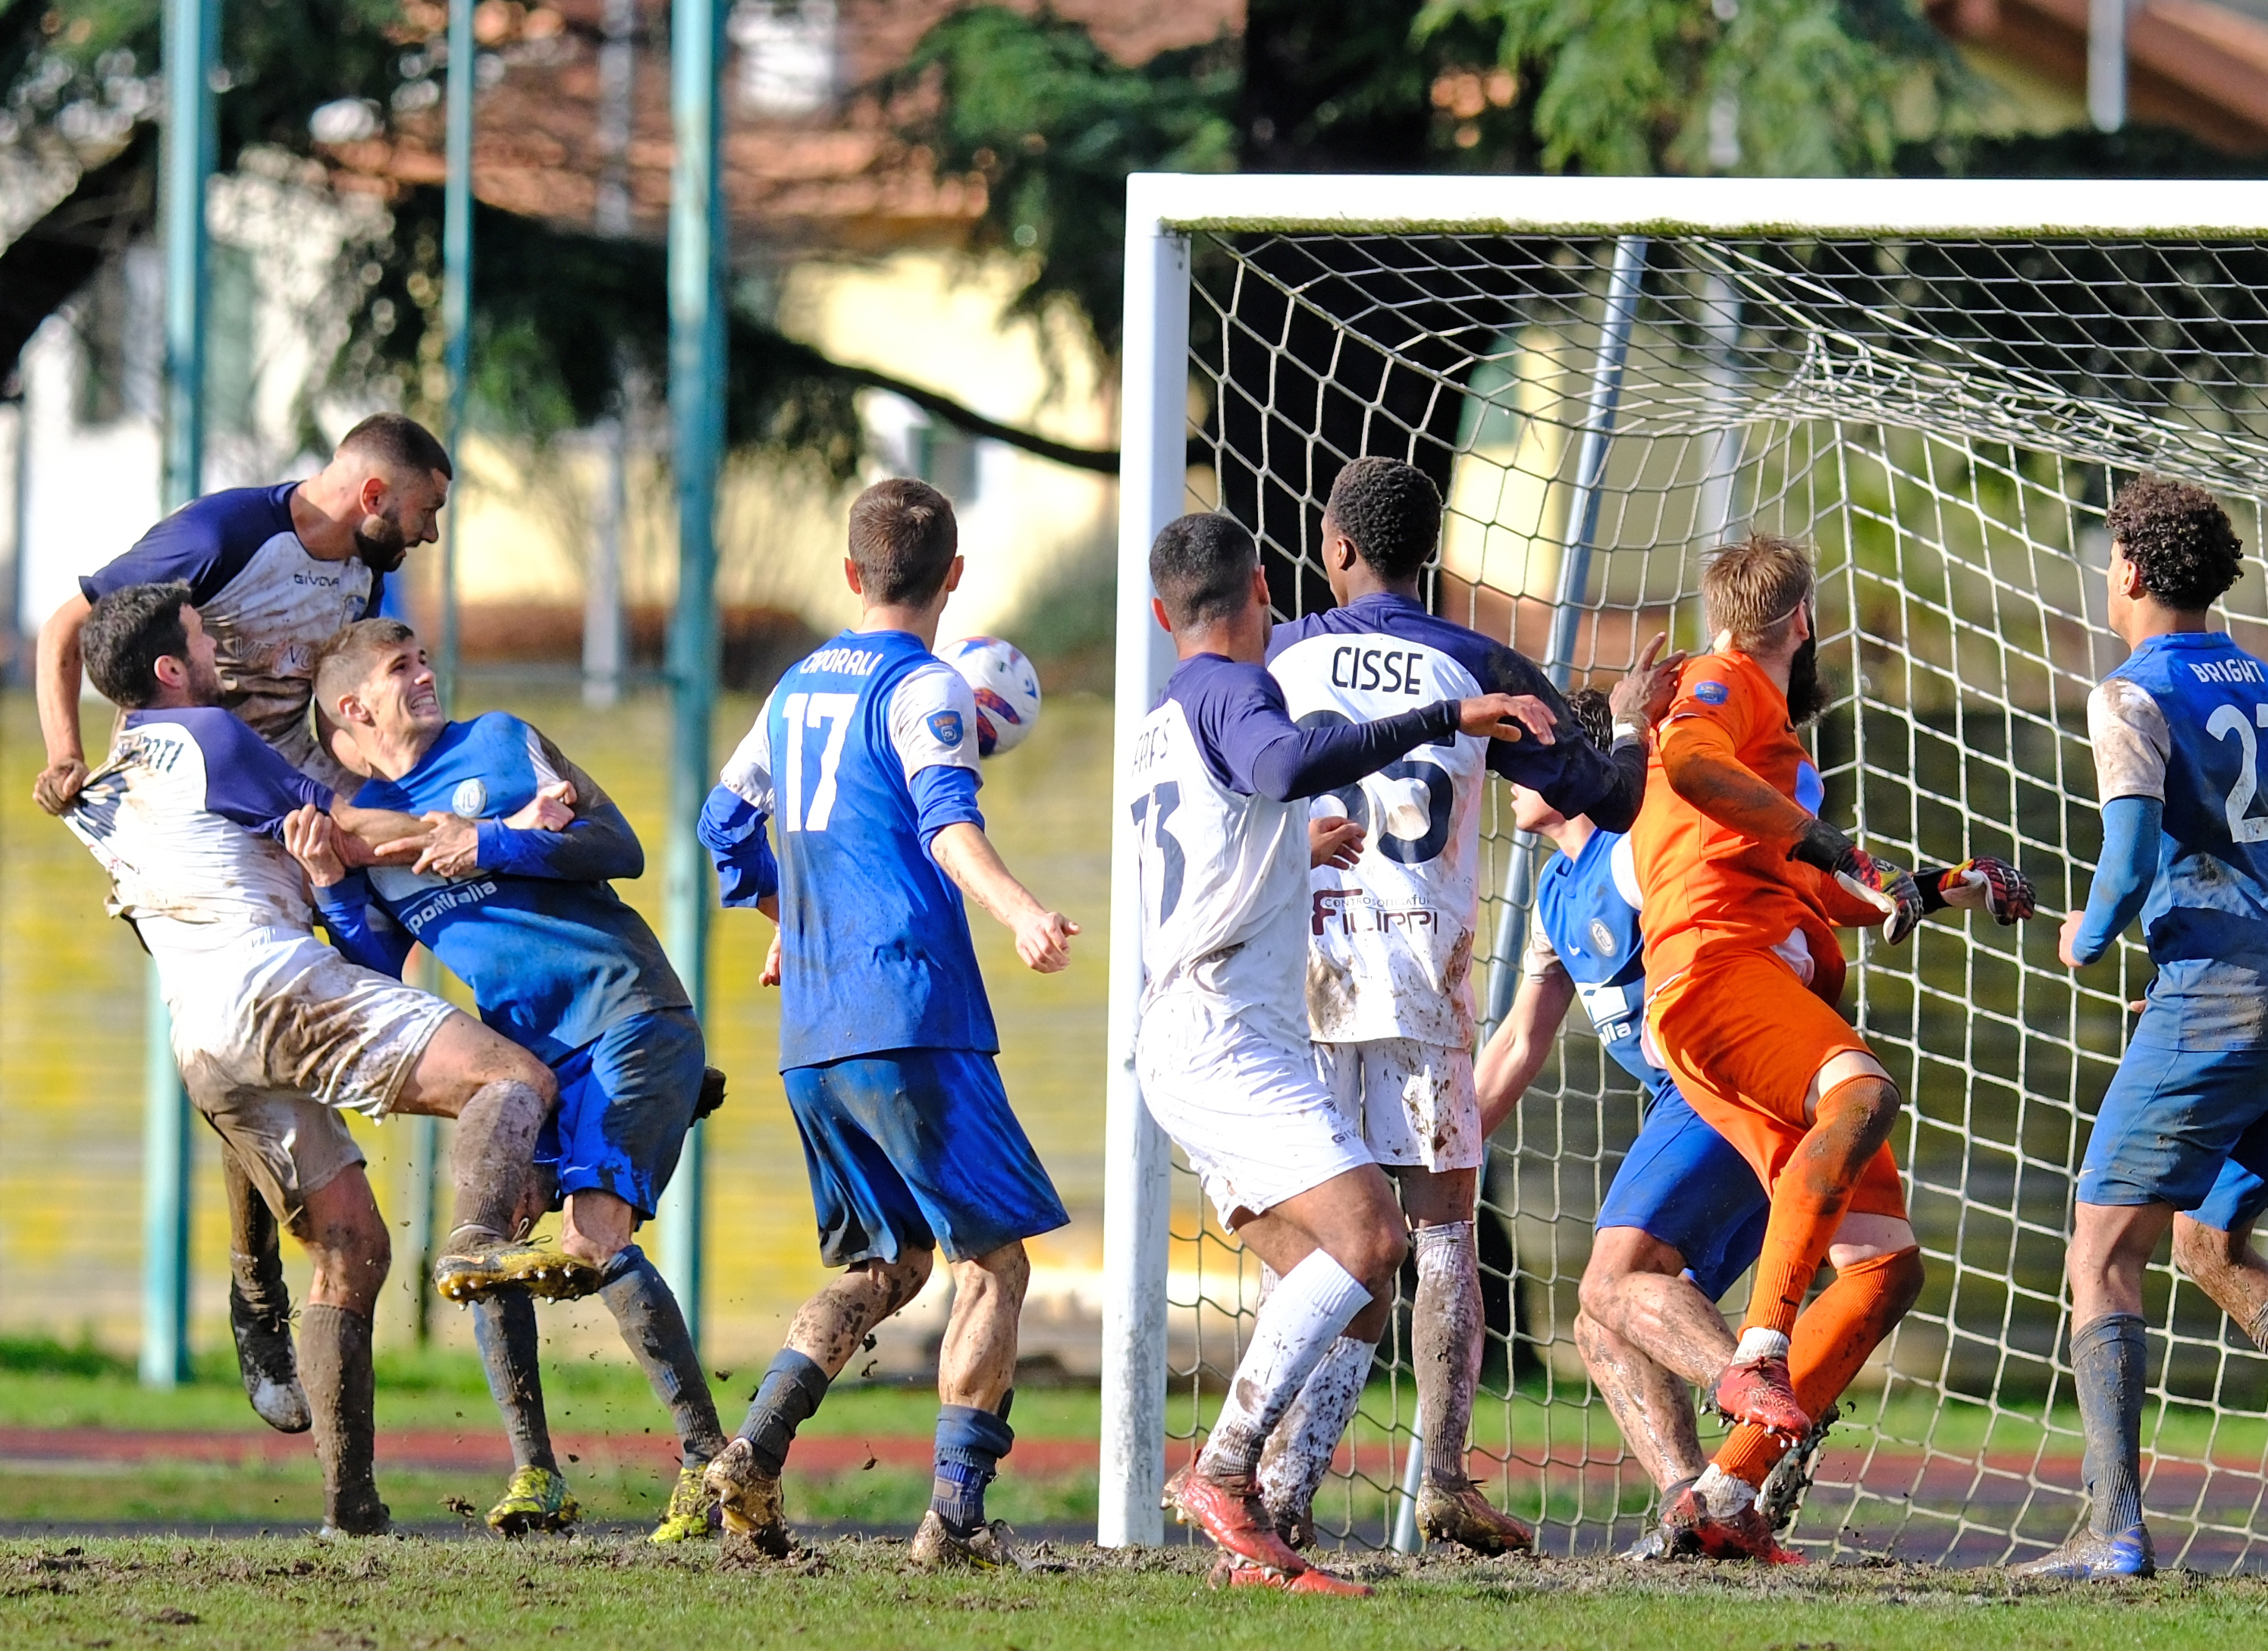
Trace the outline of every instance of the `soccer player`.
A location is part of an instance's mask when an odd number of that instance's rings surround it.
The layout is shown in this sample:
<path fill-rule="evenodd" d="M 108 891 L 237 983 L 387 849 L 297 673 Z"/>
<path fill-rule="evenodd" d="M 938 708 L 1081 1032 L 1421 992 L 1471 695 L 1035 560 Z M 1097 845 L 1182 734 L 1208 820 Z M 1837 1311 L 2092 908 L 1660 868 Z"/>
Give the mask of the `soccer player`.
<path fill-rule="evenodd" d="M 2074 1579 L 2151 1575 L 2155 1562 L 2139 1494 L 2139 1427 L 2146 1381 L 2142 1271 L 2170 1224 L 2176 1260 L 2264 1348 L 2268 1342 L 2268 1273 L 2250 1239 L 2268 1199 L 2268 827 L 2258 813 L 2257 730 L 2268 726 L 2268 667 L 2213 625 L 2210 608 L 2242 575 L 2242 546 L 2221 505 L 2198 487 L 2145 474 L 2123 487 L 2109 510 L 2108 625 L 2132 652 L 2092 692 L 2088 713 L 2103 818 L 2103 851 L 2084 910 L 2071 912 L 2061 929 L 2059 956 L 2073 969 L 2098 962 L 2139 916 L 2157 977 L 2094 1125 L 2078 1181 L 2074 1229 L 2066 1264 L 2072 1294 L 2072 1359 L 2084 1433 L 2089 1528 L 2018 1574 Z"/>
<path fill-rule="evenodd" d="M 1753 1424 L 1737 1428 L 1712 1463 L 1701 1453 L 1687 1382 L 1706 1388 L 1734 1354 L 1735 1342 L 1714 1304 L 1760 1254 L 1768 1197 L 1749 1164 L 1696 1112 L 1643 1045 L 1646 976 L 1631 839 L 1560 814 L 1533 791 L 1513 787 L 1514 821 L 1560 851 L 1540 875 L 1521 985 L 1506 1021 L 1481 1053 L 1476 1070 L 1484 1134 L 1492 1134 L 1542 1069 L 1569 1004 L 1580 999 L 1608 1052 L 1646 1088 L 1646 1118 L 1602 1203 L 1573 1330 L 1578 1348 L 1632 1452 L 1660 1491 L 1661 1522 L 1626 1556 L 1791 1559 L 1755 1500 L 1787 1442 Z M 1837 1278 L 1805 1320 L 1805 1336 L 1838 1352 L 1815 1373 L 1808 1350 L 1800 1362 L 1811 1379 L 1800 1390 L 1823 1411 L 1911 1304 L 1922 1277 L 1911 1233 L 1902 1222 L 1881 1229 L 1863 1218 L 1830 1249 Z M 2021 878 L 2003 862 L 1978 859 L 1953 885 L 1946 903 L 2007 913 Z M 1571 697 L 1571 711 L 1595 741 L 1608 737 L 1610 714 L 1605 695 L 1589 689 Z M 1867 1282 L 1876 1271 L 1889 1275 L 1886 1290 Z"/>
<path fill-rule="evenodd" d="M 1280 1535 L 1258 1480 L 1263 1450 L 1279 1423 L 1295 1428 L 1301 1457 L 1327 1462 L 1359 1397 L 1408 1246 L 1406 1220 L 1362 1136 L 1317 1076 L 1302 985 L 1308 975 L 1309 869 L 1360 837 L 1353 824 L 1330 827 L 1310 846 L 1309 800 L 1344 792 L 1427 741 L 1461 751 L 1460 738 L 1520 740 L 1537 774 L 1587 785 L 1587 800 L 1617 788 L 1604 758 L 1553 745 L 1554 711 L 1543 695 L 1444 695 L 1430 682 L 1410 706 L 1377 721 L 1325 717 L 1304 730 L 1288 714 L 1285 689 L 1264 667 L 1271 626 L 1266 581 L 1251 534 L 1226 515 L 1197 513 L 1167 525 L 1150 550 L 1154 614 L 1173 636 L 1179 662 L 1136 741 L 1130 782 L 1138 833 L 1145 979 L 1133 1054 L 1145 1105 L 1189 1157 L 1221 1220 L 1276 1276 L 1202 1455 L 1167 1485 L 1168 1503 L 1220 1546 L 1225 1580 L 1334 1595 L 1369 1592 L 1306 1564 Z"/>
<path fill-rule="evenodd" d="M 952 1266 L 954 1297 L 940 1356 L 934 1493 L 910 1549 L 924 1567 L 1011 1566 L 1019 1557 L 1005 1522 L 986 1520 L 983 1493 L 1014 1440 L 1009 1424 L 1019 1316 L 1029 1271 L 1022 1241 L 1064 1226 L 1069 1218 L 1009 1106 L 993 1058 L 998 1045 L 961 898 L 964 892 L 1013 932 L 1020 959 L 1042 974 L 1064 969 L 1079 925 L 1043 906 L 1009 873 L 983 830 L 973 690 L 931 651 L 942 612 L 962 572 L 951 504 L 922 482 L 888 479 L 864 490 L 850 508 L 845 578 L 864 605 L 860 621 L 788 671 L 725 768 L 702 822 L 729 904 L 777 901 L 778 958 L 765 972 L 782 987 L 782 1076 L 804 1146 L 825 1263 L 846 1271 L 801 1307 L 736 1436 L 707 1470 L 727 1524 L 773 1554 L 787 1551 L 779 1479 L 793 1437 L 872 1329 L 917 1296 L 941 1247 Z M 777 871 L 768 863 L 767 820 L 779 826 Z"/>
<path fill-rule="evenodd" d="M 642 875 L 644 851 L 627 820 L 593 781 L 531 725 L 501 711 L 456 723 L 444 717 L 424 651 L 408 625 L 372 617 L 325 642 L 313 661 L 316 701 L 372 778 L 357 793 L 357 805 L 421 816 L 432 829 L 424 870 L 382 866 L 350 873 L 324 841 L 293 845 L 314 885 L 324 926 L 354 961 L 398 977 L 412 946 L 422 943 L 472 989 L 483 1021 L 553 1070 L 561 1101 L 535 1152 L 549 1205 L 564 1201 L 563 1252 L 595 1271 L 593 1286 L 675 1424 L 683 1455 L 670 1506 L 652 1539 L 666 1543 L 707 1536 L 712 1503 L 700 1476 L 724 1442 L 716 1409 L 677 1299 L 632 1237 L 671 1179 L 703 1087 L 704 1043 L 688 997 L 647 923 L 614 893 L 608 880 Z M 475 1303 L 476 1339 L 515 1454 L 515 1475 L 487 1522 L 507 1535 L 571 1525 L 578 1511 L 553 1453 L 543 1410 L 534 1301 L 524 1288 L 498 1290 Z M 523 810 L 548 808 L 545 829 L 514 827 Z"/>
<path fill-rule="evenodd" d="M 275 1218 L 311 1252 L 316 1273 L 302 1321 L 306 1392 L 326 1481 L 326 1533 L 379 1535 L 389 1524 L 372 1478 L 372 1315 L 390 1261 L 387 1233 L 341 1111 L 455 1117 L 453 1162 L 457 1221 L 481 1242 L 468 1263 L 498 1266 L 534 1255 L 502 1239 L 525 1192 L 534 1145 L 556 1094 L 541 1063 L 437 998 L 353 965 L 314 938 L 305 878 L 279 840 L 290 822 L 304 832 L 326 811 L 350 830 L 388 829 L 394 816 L 357 809 L 284 761 L 225 708 L 213 646 L 182 583 L 122 586 L 93 603 L 82 634 L 94 683 L 125 711 L 109 757 L 76 792 L 63 818 L 113 877 L 111 910 L 129 921 L 155 962 L 188 1094 L 259 1190 Z"/>
<path fill-rule="evenodd" d="M 307 719 L 313 650 L 340 627 L 378 609 L 386 574 L 399 567 L 410 547 L 431 542 L 452 476 L 446 451 L 423 427 L 397 414 L 379 414 L 361 421 L 342 439 L 327 467 L 304 483 L 221 490 L 191 502 L 155 526 L 132 548 L 92 574 L 48 618 L 38 639 L 35 682 L 47 761 L 33 793 L 47 813 L 61 813 L 87 778 L 79 724 L 82 630 L 93 601 L 129 584 L 185 580 L 214 644 L 225 703 L 289 762 L 331 790 L 351 792 L 357 781 L 313 742 Z M 244 1166 L 223 1152 L 232 1232 L 231 1323 L 247 1395 L 261 1417 L 284 1432 L 305 1431 L 310 1421 L 292 1352 L 290 1301 L 272 1218 Z"/>
<path fill-rule="evenodd" d="M 1915 1291 L 1919 1264 L 1888 1140 L 1901 1100 L 1884 1067 L 1836 1009 L 1846 969 L 1834 928 L 1881 923 L 1889 942 L 1902 941 L 1924 913 L 1947 903 L 1986 903 L 2002 923 L 2030 915 L 2032 891 L 2011 869 L 1980 861 L 1914 876 L 1867 856 L 1816 814 L 1824 789 L 1797 732 L 1822 709 L 1814 629 L 1815 576 L 1809 552 L 1788 541 L 1761 534 L 1713 553 L 1701 579 L 1715 651 L 1690 663 L 1657 742 L 1655 774 L 1632 838 L 1648 983 L 1647 1028 L 1663 1064 L 1694 1110 L 1742 1154 L 1771 1198 L 1750 1301 L 1733 1355 L 1708 1383 L 1715 1409 L 1758 1433 L 1735 1435 L 1727 1448 L 1753 1464 L 1768 1448 L 1761 1434 L 1792 1442 L 1858 1369 L 1853 1326 L 1886 1335 Z M 1739 1474 L 1704 1475 L 1702 1500 L 1719 1521 L 1736 1520 L 1754 1486 Z M 1827 1259 L 1841 1267 L 1837 1286 L 1802 1311 L 1814 1276 Z"/>
<path fill-rule="evenodd" d="M 1469 1419 L 1484 1351 L 1484 1323 L 1473 1219 L 1485 1146 L 1473 1080 L 1474 1016 L 1469 975 L 1479 914 L 1479 814 L 1487 774 L 1517 775 L 1574 815 L 1594 810 L 1626 827 L 1637 811 L 1651 718 L 1667 706 L 1682 656 L 1653 664 L 1660 643 L 1615 691 L 1622 748 L 1572 737 L 1550 746 L 1450 733 L 1314 799 L 1318 820 L 1345 819 L 1364 834 L 1350 870 L 1327 864 L 1314 870 L 1304 977 L 1315 1072 L 1341 1123 L 1394 1177 L 1412 1235 L 1418 1277 L 1411 1330 L 1426 1458 L 1416 1518 L 1421 1535 L 1490 1554 L 1533 1546 L 1530 1528 L 1492 1507 L 1466 1470 Z M 1432 703 L 1502 691 L 1535 696 L 1561 709 L 1547 678 L 1517 652 L 1425 609 L 1418 584 L 1439 542 L 1442 504 L 1432 481 L 1410 463 L 1362 456 L 1339 470 L 1322 518 L 1322 559 L 1336 607 L 1274 627 L 1268 660 L 1290 717 L 1304 729 L 1368 721 Z M 1312 1537 L 1311 1501 L 1351 1410 L 1311 1404 L 1272 1434 L 1261 1471 L 1262 1493 L 1278 1530 L 1300 1546 Z M 1353 1378 L 1329 1383 L 1350 1408 L 1363 1383 Z M 1354 1340 L 1344 1360 L 1366 1362 L 1369 1344 Z"/>

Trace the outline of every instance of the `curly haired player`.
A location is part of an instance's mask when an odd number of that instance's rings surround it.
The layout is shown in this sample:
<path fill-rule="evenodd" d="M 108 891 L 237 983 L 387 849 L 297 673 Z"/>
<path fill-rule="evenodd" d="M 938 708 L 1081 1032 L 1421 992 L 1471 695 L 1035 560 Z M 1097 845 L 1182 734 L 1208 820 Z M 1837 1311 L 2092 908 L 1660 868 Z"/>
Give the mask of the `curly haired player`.
<path fill-rule="evenodd" d="M 2242 546 L 2221 505 L 2198 487 L 2146 475 L 2122 488 L 2109 510 L 2108 623 L 2132 652 L 2090 695 L 2088 716 L 2103 818 L 2103 849 L 2084 910 L 2070 913 L 2060 933 L 2060 958 L 2075 969 L 2100 961 L 2138 916 L 2157 976 L 2088 1139 L 2066 1266 L 2072 1293 L 2072 1359 L 2085 1437 L 2085 1482 L 2092 1501 L 2088 1528 L 2020 1574 L 2073 1579 L 2150 1575 L 2155 1564 L 2140 1497 L 2139 1426 L 2146 1380 L 2143 1270 L 2170 1224 L 2175 1260 L 2260 1345 L 2268 1348 L 2268 1271 L 2250 1236 L 2268 1199 L 2268 825 L 2259 813 L 2257 745 L 2268 721 L 2268 667 L 2213 626 L 2209 608 L 2242 575 Z"/>
<path fill-rule="evenodd" d="M 1743 1155 L 1771 1199 L 1749 1303 L 1734 1353 L 1710 1383 L 1714 1407 L 1741 1426 L 1727 1447 L 1737 1470 L 1776 1455 L 1854 1375 L 1865 1354 L 1850 1327 L 1863 1323 L 1878 1339 L 1896 1322 L 1883 1303 L 1913 1296 L 1920 1264 L 1889 1139 L 1901 1102 L 1887 1072 L 1836 1008 L 1846 970 L 1835 928 L 1880 924 L 1889 942 L 1901 942 L 1925 913 L 1946 903 L 1984 901 L 2003 922 L 2031 915 L 2032 889 L 2014 869 L 1980 861 L 1913 875 L 1870 857 L 1817 815 L 1824 788 L 1797 731 L 1821 710 L 1815 633 L 1815 573 L 1808 549 L 1760 534 L 1713 553 L 1702 577 L 1715 651 L 1690 663 L 1657 744 L 1656 767 L 1632 840 L 1650 993 L 1646 1023 L 1662 1063 L 1691 1107 Z M 1738 1522 L 1754 1497 L 1748 1479 L 1712 1464 L 1683 1514 Z M 1838 1266 L 1837 1283 L 1805 1310 L 1802 1304 L 1822 1261 Z"/>

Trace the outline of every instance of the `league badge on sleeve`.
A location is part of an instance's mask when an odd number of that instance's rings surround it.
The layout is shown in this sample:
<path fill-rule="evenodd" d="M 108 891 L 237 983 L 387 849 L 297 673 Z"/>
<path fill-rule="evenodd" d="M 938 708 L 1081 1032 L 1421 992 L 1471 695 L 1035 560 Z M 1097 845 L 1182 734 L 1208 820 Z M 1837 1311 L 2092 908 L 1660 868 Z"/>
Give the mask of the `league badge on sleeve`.
<path fill-rule="evenodd" d="M 946 710 L 932 713 L 926 719 L 928 730 L 939 745 L 950 749 L 958 748 L 965 736 L 961 716 L 957 711 Z"/>
<path fill-rule="evenodd" d="M 1724 705 L 1729 696 L 1728 685 L 1720 681 L 1710 679 L 1697 683 L 1693 689 L 1694 697 L 1704 703 L 1713 705 Z"/>

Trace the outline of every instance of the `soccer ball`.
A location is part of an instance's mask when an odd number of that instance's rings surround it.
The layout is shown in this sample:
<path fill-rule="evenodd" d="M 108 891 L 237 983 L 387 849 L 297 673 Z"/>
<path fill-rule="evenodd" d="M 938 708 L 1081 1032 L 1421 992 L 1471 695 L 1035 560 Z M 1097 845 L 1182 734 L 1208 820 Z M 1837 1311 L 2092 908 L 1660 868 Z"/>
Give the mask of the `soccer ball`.
<path fill-rule="evenodd" d="M 976 701 L 979 755 L 987 757 L 1012 749 L 1029 734 L 1037 721 L 1042 699 L 1036 673 L 1029 660 L 1012 645 L 998 638 L 973 637 L 946 645 L 939 653 L 971 685 Z"/>

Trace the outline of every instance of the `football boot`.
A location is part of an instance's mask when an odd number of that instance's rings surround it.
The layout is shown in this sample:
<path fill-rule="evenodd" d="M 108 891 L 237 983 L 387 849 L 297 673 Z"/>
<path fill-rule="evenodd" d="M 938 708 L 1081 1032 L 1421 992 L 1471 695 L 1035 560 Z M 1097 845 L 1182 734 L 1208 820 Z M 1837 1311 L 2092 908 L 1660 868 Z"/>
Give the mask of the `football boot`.
<path fill-rule="evenodd" d="M 254 1308 L 232 1279 L 229 1294 L 230 1321 L 243 1384 L 253 1409 L 270 1427 L 290 1435 L 309 1431 L 313 1419 L 305 1389 L 299 1380 L 288 1316 L 280 1320 Z"/>
<path fill-rule="evenodd" d="M 519 1537 L 533 1531 L 563 1531 L 573 1526 L 580 1513 L 563 1476 L 555 1470 L 526 1465 L 515 1471 L 502 1499 L 487 1513 L 486 1524 L 504 1537 Z"/>
<path fill-rule="evenodd" d="M 1305 1565 L 1278 1532 L 1251 1478 L 1217 1478 L 1200 1472 L 1194 1464 L 1178 1472 L 1166 1485 L 1163 1505 L 1173 1509 L 1181 1522 L 1196 1526 L 1226 1552 L 1255 1565 L 1295 1574 Z"/>
<path fill-rule="evenodd" d="M 1760 1426 L 1777 1437 L 1790 1441 L 1800 1441 L 1812 1426 L 1811 1419 L 1803 1411 L 1793 1389 L 1788 1361 L 1784 1355 L 1730 1362 L 1720 1375 L 1712 1392 L 1712 1402 L 1719 1413 L 1735 1424 L 1744 1422 Z"/>
<path fill-rule="evenodd" d="M 723 1524 L 718 1498 L 704 1484 L 704 1466 L 681 1466 L 666 1513 L 648 1539 L 652 1543 L 662 1544 L 703 1539 L 714 1536 Z"/>
<path fill-rule="evenodd" d="M 785 1558 L 790 1551 L 790 1537 L 784 1519 L 780 1479 L 762 1473 L 755 1461 L 752 1446 L 746 1439 L 735 1438 L 706 1466 L 702 1478 L 703 1488 L 715 1496 L 725 1529 L 747 1538 L 760 1551 L 775 1558 Z"/>
<path fill-rule="evenodd" d="M 1803 1555 L 1780 1544 L 1765 1515 L 1752 1503 L 1732 1515 L 1712 1513 L 1697 1490 L 1689 1487 L 1672 1499 L 1664 1510 L 1658 1532 L 1664 1552 L 1631 1553 L 1630 1558 L 1706 1558 L 1717 1559 L 1755 1559 L 1773 1566 L 1806 1564 Z"/>
<path fill-rule="evenodd" d="M 909 1557 L 915 1565 L 928 1570 L 967 1569 L 996 1570 L 1030 1568 L 1030 1561 L 1006 1520 L 991 1520 L 964 1537 L 953 1534 L 936 1508 L 926 1511 L 910 1544 Z"/>
<path fill-rule="evenodd" d="M 2089 1581 L 2147 1578 L 2155 1574 L 2154 1545 L 2146 1528 L 2139 1523 L 2113 1537 L 2084 1531 L 2040 1559 L 2009 1568 L 2013 1576 L 2070 1581 Z"/>
<path fill-rule="evenodd" d="M 604 1277 L 602 1270 L 579 1259 L 525 1241 L 500 1240 L 443 1255 L 435 1264 L 435 1286 L 444 1298 L 465 1306 L 505 1286 L 519 1286 L 539 1299 L 575 1300 L 596 1291 Z"/>
<path fill-rule="evenodd" d="M 1258 1587 L 1297 1594 L 1332 1597 L 1371 1597 L 1376 1590 L 1366 1584 L 1344 1578 L 1315 1566 L 1306 1566 L 1295 1574 L 1241 1561 L 1225 1551 L 1218 1557 L 1208 1576 L 1208 1585 L 1214 1588 Z"/>
<path fill-rule="evenodd" d="M 1456 1484 L 1442 1484 L 1427 1478 L 1421 1489 L 1416 1509 L 1417 1529 L 1424 1540 L 1450 1543 L 1483 1556 L 1534 1550 L 1535 1532 L 1527 1523 L 1494 1507 L 1470 1478 Z"/>

